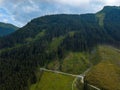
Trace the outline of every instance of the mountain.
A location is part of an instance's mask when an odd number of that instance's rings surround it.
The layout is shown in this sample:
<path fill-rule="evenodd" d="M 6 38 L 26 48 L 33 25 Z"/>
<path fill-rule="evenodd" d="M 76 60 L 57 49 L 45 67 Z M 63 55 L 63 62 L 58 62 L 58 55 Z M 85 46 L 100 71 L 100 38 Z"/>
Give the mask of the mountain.
<path fill-rule="evenodd" d="M 6 36 L 0 39 L 0 73 L 1 77 L 0 84 L 0 89 L 3 90 L 29 90 L 31 86 L 32 85 L 38 82 L 38 77 L 43 78 L 42 74 L 41 72 L 38 76 L 38 68 L 42 67 L 54 70 L 56 70 L 68 73 L 77 74 L 81 74 L 85 72 L 88 68 L 91 68 L 97 65 L 103 61 L 102 57 L 99 55 L 101 55 L 98 51 L 97 47 L 104 45 L 111 46 L 119 49 L 120 43 L 120 11 L 119 7 L 111 6 L 106 6 L 100 11 L 94 14 L 71 15 L 62 14 L 58 15 L 49 15 L 37 18 L 32 20 L 25 26 L 19 29 L 13 33 Z M 105 86 L 100 85 L 102 84 L 95 84 L 93 77 L 92 79 L 91 79 L 92 75 L 88 73 L 88 74 L 88 79 L 86 77 L 86 83 L 95 85 L 101 88 L 106 89 Z M 111 82 L 115 84 L 115 81 Z M 89 76 L 91 76 L 89 80 Z M 119 74 L 116 75 L 120 76 Z M 97 78 L 94 79 L 97 80 Z M 49 77 L 49 72 L 48 75 Z M 105 84 L 108 85 L 110 84 Z M 115 87 L 114 90 L 116 89 Z"/>
<path fill-rule="evenodd" d="M 120 30 L 118 30 L 120 27 L 119 22 L 120 24 L 120 19 L 119 21 L 120 17 L 120 7 L 118 7 L 112 6 L 114 7 L 108 6 L 106 6 L 103 8 L 104 9 L 99 12 L 98 12 L 97 16 L 101 19 L 99 19 L 99 23 L 102 24 L 102 22 L 105 29 L 106 29 L 109 35 L 113 37 L 117 40 L 118 40 L 119 42 L 120 38 L 118 34 L 120 33 Z"/>
<path fill-rule="evenodd" d="M 0 22 L 0 36 L 5 36 L 14 32 L 19 28 L 11 24 L 5 23 Z"/>

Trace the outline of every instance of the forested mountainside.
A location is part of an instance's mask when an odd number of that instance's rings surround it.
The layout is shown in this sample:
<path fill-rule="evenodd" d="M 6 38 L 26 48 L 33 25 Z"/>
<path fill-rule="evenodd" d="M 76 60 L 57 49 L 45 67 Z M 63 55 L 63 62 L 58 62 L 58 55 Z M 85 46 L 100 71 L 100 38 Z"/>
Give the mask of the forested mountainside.
<path fill-rule="evenodd" d="M 13 32 L 14 32 L 19 28 L 11 24 L 5 23 L 0 22 L 0 37 L 5 36 L 12 33 Z"/>
<path fill-rule="evenodd" d="M 98 56 L 94 56 L 92 53 L 96 50 L 94 49 L 99 45 L 111 45 L 115 47 L 119 48 L 120 42 L 120 7 L 105 6 L 102 10 L 95 14 L 70 15 L 63 14 L 59 15 L 49 15 L 37 18 L 32 20 L 25 26 L 16 31 L 15 32 L 0 39 L 0 77 L 1 75 L 0 84 L 0 90 L 29 90 L 31 85 L 37 82 L 37 75 L 36 77 L 37 68 L 42 67 L 53 69 L 66 72 L 71 73 L 79 74 L 82 73 L 88 68 L 97 64 L 102 60 L 98 58 L 99 54 L 94 54 Z M 77 71 L 75 68 L 69 67 L 67 68 L 66 64 L 70 65 L 69 62 L 71 62 L 65 58 L 71 54 L 69 53 L 74 53 L 71 55 L 75 55 L 75 58 L 80 61 L 81 66 L 78 65 Z M 74 58 L 71 60 L 73 64 L 75 62 Z M 90 55 L 94 57 L 91 62 L 91 58 Z M 58 63 L 56 67 L 54 67 L 54 63 L 56 66 L 56 62 Z M 77 54 L 73 54 L 75 53 L 79 53 Z M 53 66 L 50 65 L 53 64 Z M 88 80 L 89 82 L 89 77 Z"/>

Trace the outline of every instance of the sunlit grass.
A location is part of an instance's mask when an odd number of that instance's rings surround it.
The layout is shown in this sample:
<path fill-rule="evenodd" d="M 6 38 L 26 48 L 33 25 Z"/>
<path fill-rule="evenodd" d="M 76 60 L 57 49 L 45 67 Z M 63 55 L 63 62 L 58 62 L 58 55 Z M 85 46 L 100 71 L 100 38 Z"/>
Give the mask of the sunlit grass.
<path fill-rule="evenodd" d="M 86 78 L 89 83 L 97 86 L 102 88 L 106 90 L 120 90 L 120 66 L 119 67 L 120 59 L 120 54 L 119 50 L 116 49 L 109 46 L 100 46 L 99 49 L 99 53 L 101 57 L 101 59 L 102 59 L 100 63 L 93 67 L 89 73 L 88 73 Z"/>
<path fill-rule="evenodd" d="M 35 84 L 32 85 L 30 89 L 31 90 L 72 90 L 72 85 L 73 81 L 75 78 L 76 77 L 68 76 L 56 73 L 48 72 L 44 71 L 46 72 L 43 72 L 41 79 Z M 76 90 L 75 88 L 74 90 Z"/>

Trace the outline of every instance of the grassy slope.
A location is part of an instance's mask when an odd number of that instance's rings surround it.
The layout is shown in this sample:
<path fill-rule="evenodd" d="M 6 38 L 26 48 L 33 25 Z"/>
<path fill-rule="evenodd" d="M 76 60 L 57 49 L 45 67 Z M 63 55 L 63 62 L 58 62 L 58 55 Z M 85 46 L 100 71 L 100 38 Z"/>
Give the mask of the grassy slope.
<path fill-rule="evenodd" d="M 72 73 L 76 74 L 80 74 L 82 73 L 87 69 L 88 69 L 90 65 L 89 58 L 89 54 L 84 52 L 68 52 L 68 53 L 64 59 L 60 60 L 56 59 L 57 60 L 54 60 L 47 65 L 48 70 L 49 69 L 56 70 L 60 70 L 64 72 L 70 73 L 74 74 Z M 60 36 L 62 37 L 54 38 L 53 40 L 49 46 L 50 46 L 49 49 L 51 52 L 51 49 L 55 51 L 62 41 L 63 41 L 64 37 Z M 74 34 L 74 32 L 69 32 L 69 33 L 71 36 L 71 38 Z"/>
<path fill-rule="evenodd" d="M 71 52 L 70 52 L 67 57 L 63 60 L 62 65 L 62 71 L 65 72 L 77 74 L 81 74 L 82 73 L 87 69 L 89 68 L 90 64 L 89 59 L 88 61 L 88 56 L 90 56 L 86 53 L 74 52 L 75 53 Z"/>
<path fill-rule="evenodd" d="M 55 50 L 57 50 L 58 47 L 62 42 L 64 38 L 65 37 L 61 36 L 59 37 L 53 38 L 52 42 L 50 43 L 49 48 L 50 51 Z"/>
<path fill-rule="evenodd" d="M 99 24 L 102 28 L 104 25 L 104 21 L 105 13 L 97 13 L 96 16 L 99 20 Z"/>
<path fill-rule="evenodd" d="M 83 73 L 91 64 L 95 65 L 87 75 L 86 78 L 87 76 L 86 81 L 87 79 L 88 83 L 99 87 L 103 89 L 112 90 L 119 90 L 120 82 L 119 83 L 120 77 L 120 68 L 119 70 L 120 62 L 120 51 L 119 51 L 112 47 L 108 46 L 100 46 L 97 48 L 95 48 L 91 54 L 90 54 L 83 52 L 69 52 L 69 54 L 60 62 L 59 60 L 55 60 L 48 64 L 48 68 L 51 69 L 59 70 L 59 69 L 61 65 L 61 70 L 64 72 L 78 74 Z M 62 74 L 57 74 L 49 72 L 44 72 L 40 80 L 36 84 L 32 85 L 30 90 L 48 90 L 49 87 L 49 90 L 61 90 L 61 88 L 64 90 L 71 90 L 71 85 L 74 79 L 73 77 L 61 75 Z M 77 85 L 78 88 L 82 90 L 83 88 L 83 84 L 82 86 L 79 82 Z M 92 89 L 93 88 L 89 89 L 92 90 Z"/>
<path fill-rule="evenodd" d="M 90 67 L 91 63 L 89 61 L 89 54 L 82 52 L 69 52 L 68 56 L 67 54 L 66 57 L 62 60 L 55 60 L 49 63 L 47 67 L 49 69 L 56 70 L 60 70 L 67 73 L 77 74 L 81 74 L 82 73 Z"/>
<path fill-rule="evenodd" d="M 62 90 L 60 89 L 65 90 L 72 90 L 72 85 L 73 81 L 75 78 L 71 76 L 67 76 L 55 73 L 49 72 L 44 71 L 41 78 L 37 83 L 32 85 L 30 89 L 31 90 Z M 74 90 L 76 90 L 75 87 Z"/>
<path fill-rule="evenodd" d="M 99 53 L 102 60 L 100 63 L 93 67 L 89 73 L 87 74 L 86 79 L 89 83 L 97 86 L 103 88 L 101 89 L 110 90 L 120 90 L 120 81 L 119 83 L 120 79 L 120 51 L 117 50 L 109 46 L 100 46 L 99 49 Z"/>
<path fill-rule="evenodd" d="M 34 38 L 26 38 L 26 40 L 24 41 L 29 42 L 35 42 L 33 41 L 37 40 L 45 35 L 45 30 L 43 30 L 37 34 Z"/>

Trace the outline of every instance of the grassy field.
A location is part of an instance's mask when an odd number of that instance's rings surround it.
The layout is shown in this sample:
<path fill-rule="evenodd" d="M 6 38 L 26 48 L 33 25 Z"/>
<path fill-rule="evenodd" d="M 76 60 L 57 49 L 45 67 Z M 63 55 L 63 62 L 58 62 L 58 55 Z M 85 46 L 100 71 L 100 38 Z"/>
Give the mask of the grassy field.
<path fill-rule="evenodd" d="M 46 71 L 42 71 L 42 74 L 41 72 L 37 73 L 37 77 L 38 81 L 34 84 L 33 83 L 30 87 L 30 90 L 97 90 L 93 88 L 88 85 L 87 86 L 82 83 L 81 82 L 81 78 L 71 76 L 59 74 L 60 73 L 55 73 Z"/>
<path fill-rule="evenodd" d="M 42 75 L 41 79 L 39 79 L 37 83 L 32 85 L 30 88 L 30 90 L 62 90 L 60 89 L 65 90 L 72 90 L 72 84 L 75 78 L 76 77 L 62 75 L 60 74 L 49 72 L 44 71 Z M 78 90 L 75 88 L 74 86 L 74 90 Z"/>
<path fill-rule="evenodd" d="M 87 82 L 88 83 L 98 87 L 99 88 L 100 88 L 103 90 L 120 90 L 120 55 L 120 51 L 110 46 L 100 46 L 94 49 L 92 53 L 90 54 L 83 52 L 70 52 L 60 63 L 60 60 L 53 60 L 53 61 L 49 63 L 47 68 L 55 70 L 59 70 L 60 66 L 62 68 L 60 69 L 64 72 L 75 74 L 80 74 L 87 70 L 91 65 L 92 64 L 93 66 L 87 74 L 85 78 L 85 79 Z M 35 84 L 31 86 L 30 90 L 67 90 L 72 90 L 72 84 L 75 79 L 75 77 L 62 75 L 57 73 L 47 72 L 43 72 L 43 73 L 40 79 L 38 77 L 38 82 Z M 77 81 L 76 85 L 78 86 L 74 87 L 74 90 L 85 90 L 82 88 L 87 88 L 79 82 L 81 81 Z M 89 90 L 96 90 L 88 86 L 86 87 L 90 89 L 86 89 Z M 40 75 L 36 76 L 39 77 L 39 76 Z"/>
<path fill-rule="evenodd" d="M 108 46 L 101 46 L 97 49 L 99 49 L 99 53 L 101 58 L 101 62 L 93 67 L 89 73 L 87 74 L 86 79 L 88 82 L 89 83 L 97 86 L 103 89 L 104 90 L 120 90 L 120 51 L 112 47 Z"/>

